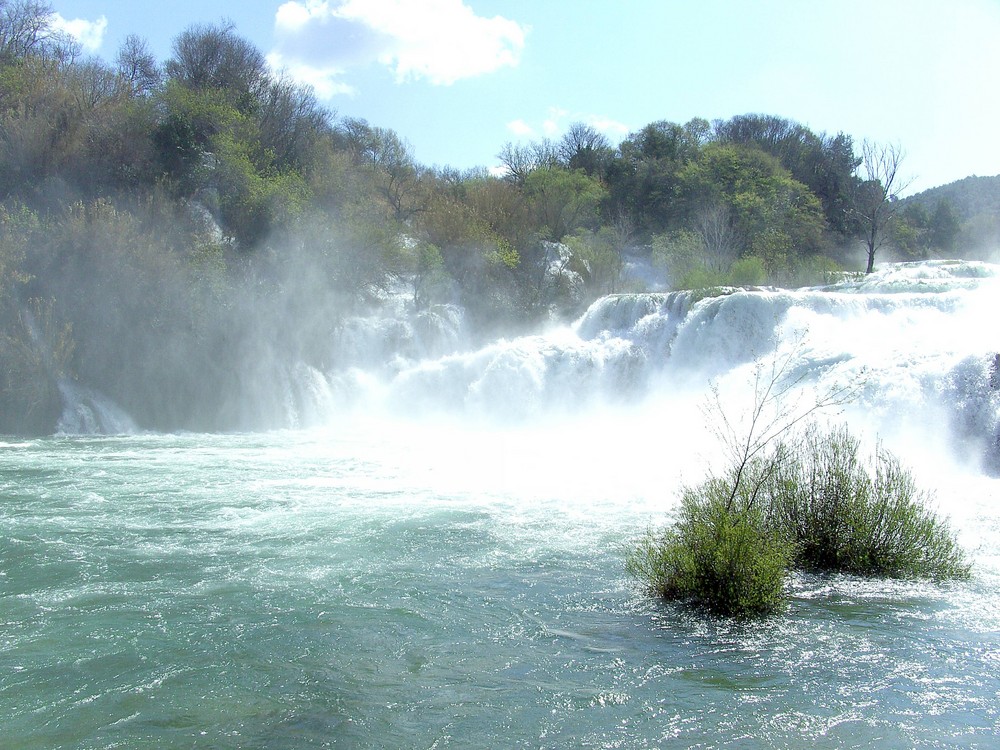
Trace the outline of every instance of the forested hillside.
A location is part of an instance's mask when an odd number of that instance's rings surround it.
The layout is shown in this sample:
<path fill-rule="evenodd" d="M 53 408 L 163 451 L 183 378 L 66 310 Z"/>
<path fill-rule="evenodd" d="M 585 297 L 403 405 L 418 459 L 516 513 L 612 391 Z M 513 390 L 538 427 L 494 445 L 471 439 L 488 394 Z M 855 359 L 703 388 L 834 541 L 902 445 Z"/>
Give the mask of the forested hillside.
<path fill-rule="evenodd" d="M 301 360 L 329 368 L 329 343 L 346 318 L 403 291 L 414 311 L 447 303 L 461 306 L 472 334 L 482 336 L 576 315 L 596 297 L 635 286 L 628 265 L 643 262 L 666 285 L 820 283 L 832 270 L 861 268 L 859 257 L 898 250 L 906 257 L 955 251 L 960 233 L 980 231 L 956 213 L 954 231 L 942 232 L 916 208 L 899 213 L 891 175 L 883 169 L 899 153 L 855 142 L 847 133 L 817 134 L 789 119 L 752 114 L 725 121 L 653 122 L 614 145 L 595 129 L 577 123 L 559 141 L 496 145 L 503 172 L 426 167 L 415 161 L 403 136 L 363 120 L 342 118 L 321 106 L 311 90 L 268 68 L 263 54 L 228 25 L 195 26 L 178 33 L 169 60 L 156 60 L 142 39 L 129 37 L 112 64 L 81 56 L 74 42 L 53 30 L 51 9 L 35 2 L 0 2 L 0 432 L 51 433 L 62 407 L 60 384 L 78 383 L 101 390 L 152 430 L 254 428 L 241 406 L 255 384 L 282 376 L 276 363 Z"/>
<path fill-rule="evenodd" d="M 921 192 L 902 201 L 903 232 L 897 233 L 903 247 L 911 247 L 918 255 L 933 250 L 951 252 L 960 250 L 967 257 L 993 258 L 1000 244 L 1000 175 L 991 177 L 971 176 L 958 181 Z M 906 239 L 910 239 L 911 244 L 907 246 Z"/>

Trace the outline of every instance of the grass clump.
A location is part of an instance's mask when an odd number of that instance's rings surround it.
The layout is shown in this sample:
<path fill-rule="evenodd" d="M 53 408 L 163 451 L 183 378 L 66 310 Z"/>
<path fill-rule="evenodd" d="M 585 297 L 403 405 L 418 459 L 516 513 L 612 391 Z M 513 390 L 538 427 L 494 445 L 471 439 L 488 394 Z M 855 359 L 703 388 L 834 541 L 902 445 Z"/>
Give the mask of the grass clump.
<path fill-rule="evenodd" d="M 684 489 L 674 523 L 666 529 L 649 533 L 634 546 L 626 561 L 627 571 L 665 599 L 687 603 L 712 614 L 746 617 L 769 614 L 783 607 L 786 600 L 785 583 L 792 570 L 843 572 L 862 576 L 942 579 L 967 577 L 971 569 L 951 529 L 930 510 L 930 496 L 918 489 L 911 473 L 891 454 L 879 448 L 868 461 L 861 451 L 860 441 L 843 428 L 824 431 L 812 425 L 791 439 L 771 441 L 760 450 L 748 451 L 725 474 Z"/>

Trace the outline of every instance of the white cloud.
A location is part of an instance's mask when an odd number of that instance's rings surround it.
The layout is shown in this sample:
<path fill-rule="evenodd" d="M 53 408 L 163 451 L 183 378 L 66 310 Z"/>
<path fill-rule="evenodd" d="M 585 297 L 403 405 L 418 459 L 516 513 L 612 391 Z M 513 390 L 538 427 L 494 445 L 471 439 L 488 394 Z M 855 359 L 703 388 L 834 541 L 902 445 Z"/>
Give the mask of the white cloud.
<path fill-rule="evenodd" d="M 527 29 L 515 22 L 499 16 L 491 18 L 480 17 L 461 0 L 345 0 L 337 4 L 324 0 L 290 0 L 279 7 L 275 17 L 276 48 L 272 54 L 282 60 L 290 73 L 299 66 L 327 72 L 327 80 L 352 68 L 374 63 L 389 67 L 399 82 L 421 79 L 436 85 L 446 85 L 518 64 Z"/>
<path fill-rule="evenodd" d="M 314 19 L 321 19 L 329 15 L 328 2 L 318 2 L 314 0 L 309 0 L 305 3 L 293 1 L 286 2 L 279 7 L 276 13 L 275 22 L 276 28 L 286 32 L 293 33 L 301 29 Z"/>
<path fill-rule="evenodd" d="M 567 132 L 571 124 L 578 122 L 587 124 L 606 136 L 614 144 L 621 142 L 631 130 L 627 125 L 605 116 L 600 115 L 576 113 L 557 107 L 550 107 L 547 114 L 537 128 L 524 119 L 517 119 L 507 124 L 507 130 L 520 137 L 526 138 L 534 136 L 540 130 L 547 139 L 557 139 Z"/>
<path fill-rule="evenodd" d="M 534 135 L 534 129 L 522 119 L 517 119 L 507 124 L 507 129 L 515 135 L 519 137 L 528 137 Z"/>
<path fill-rule="evenodd" d="M 287 61 L 278 53 L 272 52 L 266 56 L 267 61 L 272 70 L 283 71 L 295 81 L 312 87 L 318 97 L 322 99 L 330 99 L 337 95 L 352 95 L 356 92 L 353 87 L 339 80 L 342 76 L 344 70 L 334 67 L 315 67 L 307 64 Z"/>
<path fill-rule="evenodd" d="M 563 109 L 555 107 L 550 107 L 548 118 L 543 121 L 542 126 L 542 130 L 547 137 L 553 138 L 564 130 L 566 126 L 564 123 L 570 112 Z"/>
<path fill-rule="evenodd" d="M 627 125 L 607 117 L 598 115 L 588 115 L 582 118 L 582 121 L 609 137 L 613 141 L 619 141 L 628 135 L 631 129 Z"/>
<path fill-rule="evenodd" d="M 52 17 L 52 26 L 57 30 L 67 33 L 78 41 L 83 49 L 89 52 L 95 52 L 102 46 L 108 22 L 106 17 L 102 16 L 93 21 L 82 19 L 66 19 L 58 13 L 54 13 Z"/>

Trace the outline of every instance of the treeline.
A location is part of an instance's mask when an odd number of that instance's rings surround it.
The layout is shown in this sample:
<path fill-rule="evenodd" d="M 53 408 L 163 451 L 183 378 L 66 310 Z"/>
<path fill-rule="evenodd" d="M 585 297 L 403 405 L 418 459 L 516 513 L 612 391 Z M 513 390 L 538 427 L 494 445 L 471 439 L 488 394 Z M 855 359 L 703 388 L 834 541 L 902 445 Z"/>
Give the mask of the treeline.
<path fill-rule="evenodd" d="M 246 407 L 253 393 L 284 377 L 281 363 L 302 359 L 322 369 L 332 368 L 330 341 L 344 318 L 405 287 L 415 309 L 451 302 L 463 306 L 472 330 L 484 336 L 553 317 L 574 315 L 595 297 L 628 288 L 627 263 L 646 260 L 673 286 L 817 281 L 843 265 L 866 220 L 863 197 L 877 180 L 863 173 L 850 135 L 823 136 L 782 117 L 748 115 L 721 122 L 651 123 L 615 146 L 592 127 L 576 123 L 560 141 L 501 147 L 502 174 L 434 168 L 416 163 L 406 142 L 393 131 L 323 109 L 311 90 L 268 68 L 263 53 L 226 24 L 189 27 L 175 39 L 170 60 L 158 61 L 139 37 L 128 37 L 112 63 L 82 56 L 73 40 L 55 31 L 51 7 L 33 0 L 0 1 L 0 432 L 52 432 L 60 410 L 59 382 L 72 378 L 108 393 L 145 427 L 156 429 L 232 429 L 262 426 L 271 416 Z"/>
<path fill-rule="evenodd" d="M 964 257 L 975 256 L 993 258 L 1000 247 L 1000 175 L 989 177 L 971 176 L 946 185 L 935 187 L 902 200 L 900 210 L 902 221 L 897 223 L 894 241 L 902 256 L 922 257 L 929 253 L 941 253 L 948 254 L 960 251 Z"/>

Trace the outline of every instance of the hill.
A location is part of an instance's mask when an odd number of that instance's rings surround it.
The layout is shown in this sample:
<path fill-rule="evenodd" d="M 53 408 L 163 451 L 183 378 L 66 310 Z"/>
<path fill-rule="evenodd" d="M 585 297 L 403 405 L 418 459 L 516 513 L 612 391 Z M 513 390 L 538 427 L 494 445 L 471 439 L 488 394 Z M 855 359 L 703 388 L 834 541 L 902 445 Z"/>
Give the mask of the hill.
<path fill-rule="evenodd" d="M 1000 251 L 1000 175 L 988 177 L 971 176 L 952 183 L 927 190 L 903 200 L 902 214 L 910 228 L 908 237 L 900 234 L 895 238 L 898 246 L 910 245 L 908 251 L 914 257 L 928 257 L 936 255 L 951 255 L 974 259 L 995 259 Z"/>
<path fill-rule="evenodd" d="M 941 186 L 929 189 L 904 199 L 903 203 L 920 205 L 931 214 L 942 200 L 947 200 L 958 218 L 965 222 L 983 214 L 1000 214 L 1000 175 L 988 177 L 972 176 Z"/>

